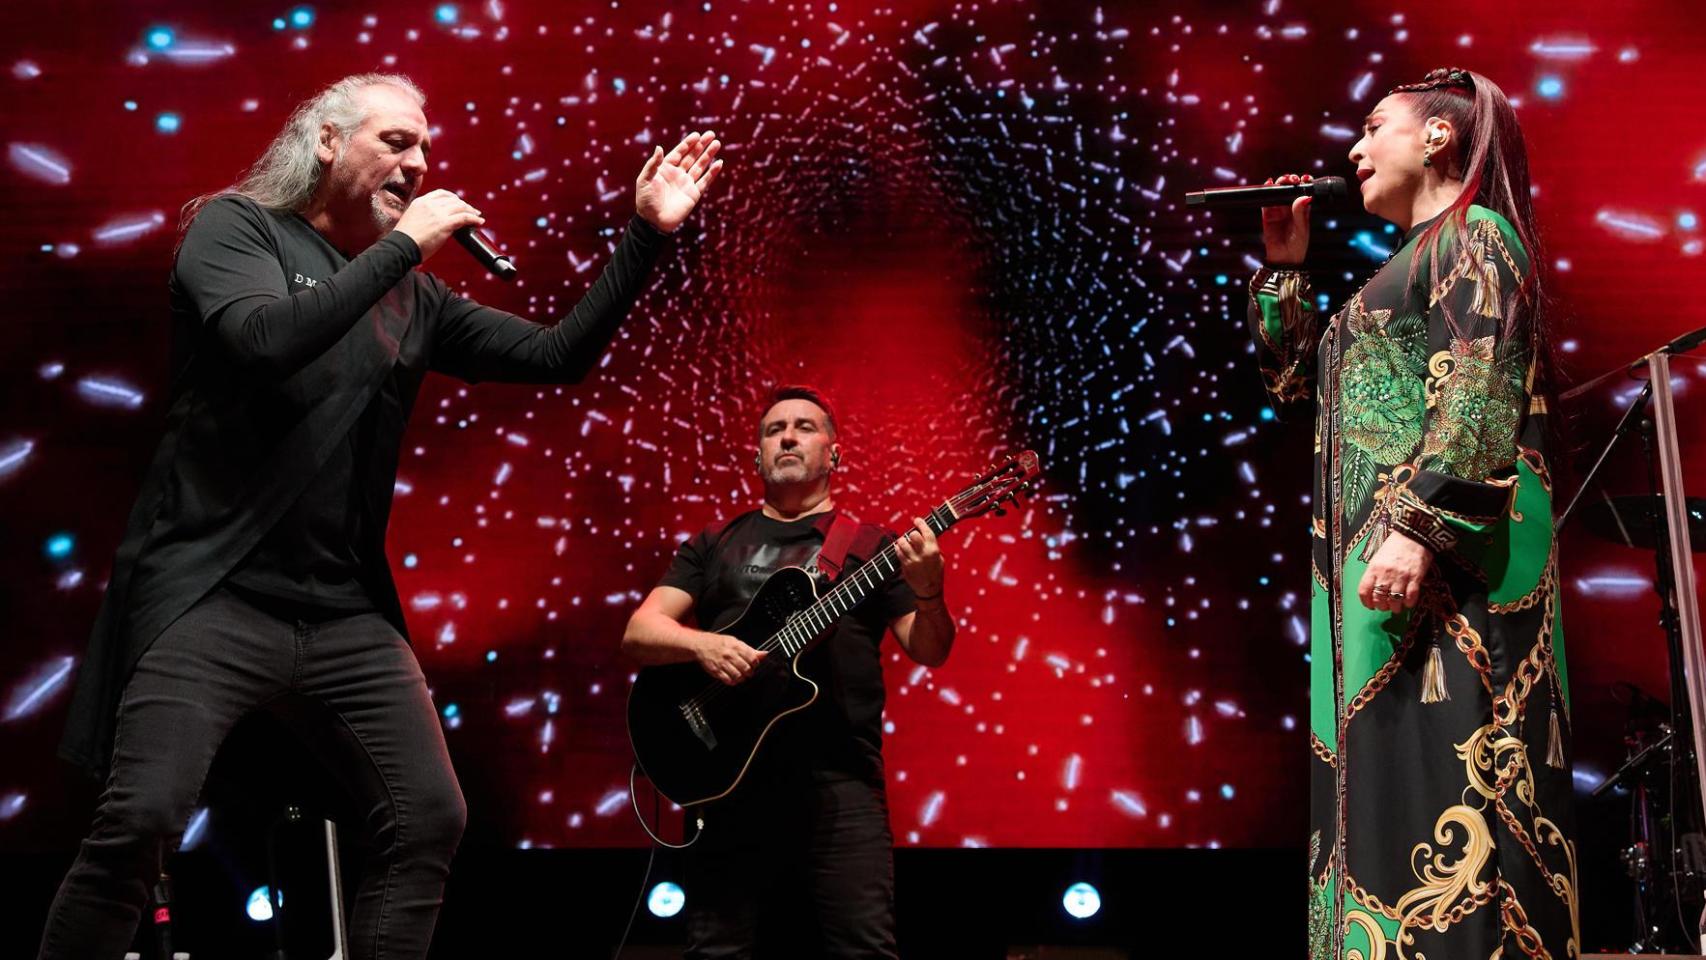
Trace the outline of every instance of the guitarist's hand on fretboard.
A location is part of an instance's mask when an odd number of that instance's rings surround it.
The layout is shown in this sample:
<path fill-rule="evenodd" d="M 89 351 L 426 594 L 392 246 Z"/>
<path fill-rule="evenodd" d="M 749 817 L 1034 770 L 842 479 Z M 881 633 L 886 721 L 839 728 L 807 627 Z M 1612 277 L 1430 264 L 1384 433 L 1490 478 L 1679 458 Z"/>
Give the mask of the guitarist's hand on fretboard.
<path fill-rule="evenodd" d="M 695 650 L 695 659 L 707 674 L 718 681 L 731 686 L 736 685 L 747 679 L 755 668 L 769 654 L 752 647 L 735 637 L 716 633 L 702 633 L 699 638 L 700 642 Z"/>
<path fill-rule="evenodd" d="M 920 597 L 933 597 L 941 594 L 944 576 L 945 560 L 939 548 L 938 539 L 923 518 L 915 518 L 914 527 L 903 534 L 895 544 L 900 560 L 900 573 L 914 593 Z"/>

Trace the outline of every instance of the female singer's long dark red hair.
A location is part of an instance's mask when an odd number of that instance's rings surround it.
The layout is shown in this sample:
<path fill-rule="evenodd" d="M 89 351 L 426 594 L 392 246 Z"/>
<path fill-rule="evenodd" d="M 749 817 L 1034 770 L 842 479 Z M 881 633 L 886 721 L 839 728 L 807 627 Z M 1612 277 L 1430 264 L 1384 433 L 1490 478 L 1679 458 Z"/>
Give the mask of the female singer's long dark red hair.
<path fill-rule="evenodd" d="M 1503 91 L 1485 75 L 1453 67 L 1431 71 L 1422 82 L 1396 87 L 1390 93 L 1405 99 L 1420 121 L 1436 116 L 1450 123 L 1455 133 L 1451 159 L 1434 160 L 1462 173 L 1464 188 L 1460 196 L 1418 240 L 1418 246 L 1427 256 L 1412 258 L 1412 279 L 1423 258 L 1429 263 L 1429 288 L 1437 285 L 1442 271 L 1449 271 L 1451 263 L 1443 263 L 1441 244 L 1449 239 L 1467 237 L 1467 212 L 1473 203 L 1501 214 L 1513 227 L 1530 263 L 1517 294 L 1520 308 L 1508 311 L 1500 339 L 1512 346 L 1526 342 L 1538 363 L 1536 392 L 1551 392 L 1555 359 L 1542 280 L 1544 262 L 1533 207 L 1526 145 L 1513 107 Z"/>

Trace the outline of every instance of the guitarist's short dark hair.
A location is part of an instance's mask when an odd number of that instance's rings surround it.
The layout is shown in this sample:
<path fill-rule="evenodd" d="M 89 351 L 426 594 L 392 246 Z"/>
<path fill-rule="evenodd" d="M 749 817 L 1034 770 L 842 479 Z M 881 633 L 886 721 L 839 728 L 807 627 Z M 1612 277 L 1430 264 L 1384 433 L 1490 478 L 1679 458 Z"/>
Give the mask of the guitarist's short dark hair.
<path fill-rule="evenodd" d="M 813 403 L 818 406 L 825 412 L 828 431 L 832 438 L 838 434 L 834 409 L 822 391 L 812 386 L 800 384 L 785 384 L 777 387 L 772 391 L 766 410 L 785 400 L 802 399 Z"/>

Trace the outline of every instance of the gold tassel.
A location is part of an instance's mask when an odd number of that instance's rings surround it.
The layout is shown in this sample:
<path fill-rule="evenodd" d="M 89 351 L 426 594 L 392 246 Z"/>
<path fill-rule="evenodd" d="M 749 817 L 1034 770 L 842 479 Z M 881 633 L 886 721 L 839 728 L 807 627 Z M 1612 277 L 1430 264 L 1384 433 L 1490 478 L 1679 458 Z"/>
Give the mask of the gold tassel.
<path fill-rule="evenodd" d="M 1365 563 L 1369 561 L 1384 543 L 1387 538 L 1389 530 L 1389 522 L 1387 510 L 1383 506 L 1377 508 L 1377 517 L 1369 534 L 1365 540 L 1363 548 L 1359 553 L 1358 558 Z"/>
<path fill-rule="evenodd" d="M 1430 643 L 1428 655 L 1423 671 L 1422 682 L 1421 702 L 1425 704 L 1437 703 L 1450 699 L 1445 682 L 1441 650 L 1438 642 Z"/>
<path fill-rule="evenodd" d="M 1558 769 L 1566 769 L 1567 765 L 1563 747 L 1559 714 L 1555 704 L 1551 707 L 1549 722 L 1549 742 L 1546 761 L 1549 766 Z"/>
<path fill-rule="evenodd" d="M 1471 307 L 1472 311 L 1483 317 L 1494 318 L 1502 318 L 1502 306 L 1499 274 L 1496 263 L 1489 257 L 1479 264 L 1478 276 L 1474 278 L 1475 292 Z"/>

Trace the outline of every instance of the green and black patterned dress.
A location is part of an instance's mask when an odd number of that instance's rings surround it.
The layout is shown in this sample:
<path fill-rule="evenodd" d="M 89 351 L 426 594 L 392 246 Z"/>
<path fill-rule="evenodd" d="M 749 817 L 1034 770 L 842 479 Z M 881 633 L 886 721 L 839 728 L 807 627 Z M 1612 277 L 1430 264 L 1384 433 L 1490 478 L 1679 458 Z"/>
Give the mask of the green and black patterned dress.
<path fill-rule="evenodd" d="M 1312 958 L 1466 960 L 1576 956 L 1580 950 L 1567 694 L 1543 397 L 1536 393 L 1528 308 L 1518 293 L 1528 258 L 1510 225 L 1495 212 L 1474 206 L 1464 231 L 1446 223 L 1436 282 L 1418 238 L 1433 220 L 1414 226 L 1393 258 L 1322 329 L 1306 275 L 1298 270 L 1261 269 L 1251 281 L 1250 322 L 1267 388 L 1279 412 L 1316 398 L 1312 544 L 1310 946 Z M 1371 557 L 1393 530 L 1427 544 L 1435 557 L 1417 609 L 1396 614 L 1364 608 L 1356 590 Z"/>

